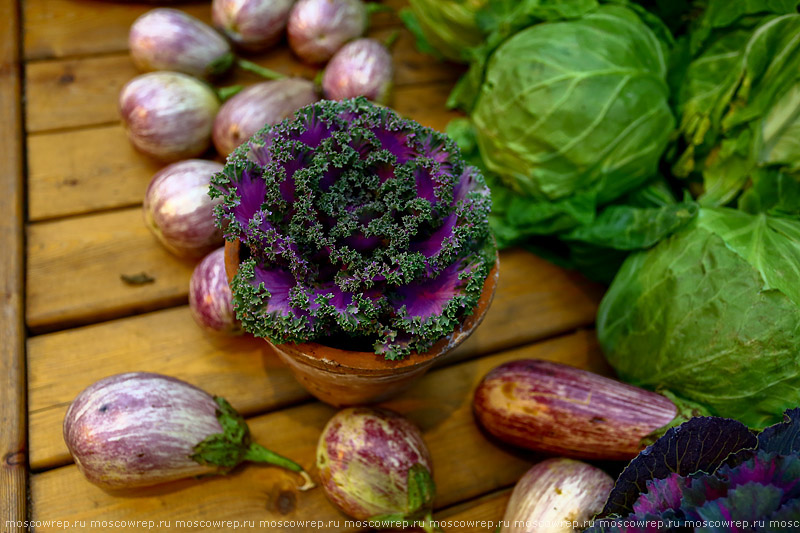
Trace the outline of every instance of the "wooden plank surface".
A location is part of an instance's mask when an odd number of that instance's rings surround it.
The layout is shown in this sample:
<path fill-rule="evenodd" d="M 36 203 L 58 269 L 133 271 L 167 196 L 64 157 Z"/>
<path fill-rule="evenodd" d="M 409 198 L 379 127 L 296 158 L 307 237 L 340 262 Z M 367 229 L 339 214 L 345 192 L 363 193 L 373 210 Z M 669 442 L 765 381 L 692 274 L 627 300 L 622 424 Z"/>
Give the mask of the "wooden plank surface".
<path fill-rule="evenodd" d="M 23 309 L 23 202 L 24 194 L 23 171 L 23 132 L 21 106 L 19 36 L 19 15 L 17 1 L 0 2 L 0 191 L 0 282 L 0 516 L 4 532 L 26 531 L 21 522 L 27 518 L 27 497 L 26 408 Z"/>
<path fill-rule="evenodd" d="M 102 531 L 103 527 L 91 527 L 92 520 L 169 520 L 173 529 L 185 531 L 225 531 L 225 527 L 176 527 L 175 521 L 234 520 L 302 520 L 344 521 L 344 517 L 328 503 L 320 489 L 301 494 L 295 492 L 297 480 L 292 474 L 276 468 L 248 466 L 227 477 L 180 481 L 171 484 L 119 494 L 110 494 L 85 481 L 73 464 L 32 476 L 33 520 L 86 521 L 85 525 L 57 529 L 69 531 Z M 383 405 L 404 414 L 421 428 L 432 454 L 438 491 L 436 506 L 441 509 L 512 485 L 536 459 L 535 455 L 499 446 L 487 439 L 474 422 L 471 403 L 474 388 L 489 369 L 507 361 L 529 357 L 556 360 L 602 373 L 608 371 L 591 333 L 579 332 L 567 336 L 432 371 L 408 391 Z M 334 412 L 331 407 L 315 402 L 253 418 L 249 422 L 255 440 L 276 451 L 290 456 L 315 474 L 314 461 L 316 444 L 323 426 Z M 272 531 L 313 531 L 311 527 L 298 527 L 268 527 Z M 53 531 L 58 528 L 43 526 L 36 531 Z M 329 530 L 348 531 L 341 526 Z"/>
<path fill-rule="evenodd" d="M 28 132 L 33 133 L 68 128 L 88 127 L 118 122 L 118 95 L 124 84 L 139 74 L 126 52 L 107 55 L 68 59 L 48 60 L 29 64 L 26 73 L 27 119 Z M 447 82 L 450 88 L 461 70 L 456 67 L 423 59 L 413 46 L 414 39 L 407 30 L 401 30 L 397 41 L 392 50 L 395 67 L 395 85 L 399 94 L 406 86 L 437 82 Z M 316 69 L 303 65 L 295 60 L 286 47 L 273 50 L 252 60 L 257 63 L 288 75 L 300 76 L 310 79 L 314 77 Z M 261 79 L 249 73 L 237 73 L 216 85 L 230 85 L 240 83 L 255 83 Z M 392 30 L 385 29 L 376 32 L 375 37 L 386 37 Z M 425 109 L 429 114 L 437 108 L 429 108 Z"/>
<path fill-rule="evenodd" d="M 27 301 L 27 325 L 36 331 L 87 323 L 183 303 L 187 302 L 188 284 L 195 262 L 176 258 L 160 245 L 144 225 L 141 207 L 32 225 L 28 228 Z M 132 286 L 121 281 L 121 274 L 131 275 L 144 272 L 156 279 L 154 283 Z"/>
<path fill-rule="evenodd" d="M 158 5 L 146 3 L 108 2 L 101 0 L 25 0 L 24 5 L 26 28 L 24 39 L 25 58 L 30 60 L 126 51 L 128 31 L 135 18 Z M 210 1 L 181 3 L 175 6 L 210 24 Z M 370 22 L 371 28 L 380 28 L 397 25 L 399 21 L 395 13 L 383 12 L 372 16 Z M 385 0 L 384 4 L 396 10 L 407 3 L 401 0 Z"/>
<path fill-rule="evenodd" d="M 174 375 L 227 398 L 237 409 L 248 415 L 278 408 L 310 398 L 263 342 L 249 337 L 227 338 L 204 333 L 193 321 L 186 306 L 71 330 L 33 337 L 28 341 L 30 432 L 30 460 L 32 468 L 40 469 L 68 463 L 69 457 L 59 431 L 69 402 L 84 388 L 94 381 L 115 373 L 140 370 Z M 495 299 L 483 324 L 447 359 L 465 359 L 525 344 L 587 326 L 593 322 L 601 289 L 576 276 L 571 276 L 522 250 L 510 250 L 501 255 L 501 274 Z M 537 320 L 525 323 L 520 317 L 537 316 Z"/>
<path fill-rule="evenodd" d="M 35 221 L 117 208 L 134 206 L 142 204 L 145 191 L 152 177 L 163 165 L 142 155 L 132 147 L 121 125 L 103 127 L 74 131 L 50 133 L 30 136 L 28 140 L 28 154 L 29 220 Z"/>
<path fill-rule="evenodd" d="M 445 531 L 458 531 L 458 533 L 494 533 L 498 525 L 502 521 L 511 493 L 511 488 L 501 490 L 467 502 L 449 508 L 434 516 Z"/>

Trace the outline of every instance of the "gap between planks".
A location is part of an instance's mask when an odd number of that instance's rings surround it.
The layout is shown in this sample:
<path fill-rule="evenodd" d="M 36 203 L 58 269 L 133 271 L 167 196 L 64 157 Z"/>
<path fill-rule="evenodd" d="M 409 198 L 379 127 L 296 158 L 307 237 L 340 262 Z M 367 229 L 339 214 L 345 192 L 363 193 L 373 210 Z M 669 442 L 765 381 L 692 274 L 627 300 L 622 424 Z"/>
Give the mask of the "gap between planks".
<path fill-rule="evenodd" d="M 15 0 L 0 1 L 0 191 L 0 248 L 0 364 L 0 518 L 3 532 L 13 533 L 27 531 L 22 522 L 28 518 L 27 426 L 24 310 L 24 203 L 25 193 L 24 170 L 24 133 L 21 88 L 22 82 L 20 44 L 21 35 L 19 3 Z"/>
<path fill-rule="evenodd" d="M 507 447 L 488 439 L 474 422 L 471 403 L 473 390 L 489 370 L 507 361 L 523 358 L 549 359 L 607 375 L 609 370 L 600 353 L 593 332 L 578 332 L 570 335 L 433 370 L 403 394 L 381 405 L 404 414 L 421 428 L 433 458 L 434 474 L 439 490 L 436 507 L 445 508 L 512 485 L 540 456 Z M 235 520 L 292 519 L 343 520 L 342 515 L 327 502 L 321 489 L 301 494 L 296 493 L 297 480 L 293 474 L 276 468 L 247 465 L 228 477 L 178 481 L 171 484 L 112 495 L 86 482 L 73 464 L 32 476 L 33 516 L 34 520 L 119 520 L 134 519 Z M 248 419 L 254 439 L 275 451 L 292 457 L 316 476 L 314 462 L 316 443 L 322 428 L 336 410 L 317 402 Z M 83 532 L 97 529 L 80 528 Z"/>

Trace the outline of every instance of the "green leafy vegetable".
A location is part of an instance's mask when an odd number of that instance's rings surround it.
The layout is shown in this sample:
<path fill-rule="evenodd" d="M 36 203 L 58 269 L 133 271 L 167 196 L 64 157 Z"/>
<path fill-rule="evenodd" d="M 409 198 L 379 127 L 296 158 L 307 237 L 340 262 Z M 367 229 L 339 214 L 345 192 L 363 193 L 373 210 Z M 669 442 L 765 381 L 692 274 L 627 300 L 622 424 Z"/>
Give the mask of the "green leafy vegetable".
<path fill-rule="evenodd" d="M 762 188 L 775 188 L 764 181 L 783 178 L 776 171 L 796 174 L 800 169 L 800 72 L 800 15 L 795 14 L 797 1 L 777 1 L 758 4 L 771 13 L 783 11 L 791 13 L 780 16 L 769 15 L 758 18 L 739 16 L 759 11 L 753 2 L 731 2 L 723 9 L 718 2 L 711 2 L 704 19 L 711 21 L 699 27 L 709 30 L 732 20 L 737 20 L 735 25 L 713 33 L 697 56 L 688 64 L 677 98 L 677 108 L 681 118 L 679 129 L 682 139 L 681 150 L 673 156 L 673 170 L 678 177 L 701 177 L 704 190 L 698 201 L 707 206 L 719 206 L 731 204 L 758 179 Z M 748 209 L 776 207 L 774 203 L 753 202 L 752 198 L 744 201 Z M 783 211 L 800 212 L 800 203 L 793 206 L 780 206 Z"/>
<path fill-rule="evenodd" d="M 476 14 L 484 6 L 488 4 L 488 0 L 410 0 L 410 8 L 402 11 L 401 16 L 406 25 L 417 39 L 417 46 L 423 52 L 454 61 L 465 62 L 469 59 L 468 50 L 483 43 L 484 33 L 478 25 Z"/>
<path fill-rule="evenodd" d="M 667 389 L 680 396 L 708 406 L 718 415 L 735 418 L 754 428 L 761 428 L 778 420 L 785 409 L 800 404 L 800 283 L 800 221 L 760 214 L 754 215 L 726 208 L 702 209 L 693 223 L 648 251 L 634 254 L 626 260 L 602 302 L 598 314 L 598 336 L 607 358 L 624 380 L 641 386 Z"/>

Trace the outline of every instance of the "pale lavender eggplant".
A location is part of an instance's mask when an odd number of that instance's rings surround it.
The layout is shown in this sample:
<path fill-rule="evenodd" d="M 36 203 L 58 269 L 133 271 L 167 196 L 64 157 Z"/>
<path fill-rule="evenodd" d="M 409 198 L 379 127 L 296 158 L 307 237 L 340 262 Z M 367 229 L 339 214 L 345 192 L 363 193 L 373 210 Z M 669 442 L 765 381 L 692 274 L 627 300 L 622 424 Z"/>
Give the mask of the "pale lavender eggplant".
<path fill-rule="evenodd" d="M 327 99 L 336 100 L 342 100 L 359 96 L 364 96 L 377 103 L 385 104 L 389 98 L 392 86 L 393 74 L 393 63 L 390 53 L 383 44 L 373 39 L 363 38 L 351 42 L 343 46 L 333 57 L 326 67 L 322 79 L 322 85 L 323 93 Z"/>
<path fill-rule="evenodd" d="M 227 41 L 211 27 L 198 19 L 180 10 L 168 8 L 157 8 L 147 12 L 136 19 L 129 32 L 129 47 L 132 60 L 139 69 L 146 72 L 163 70 L 180 72 L 200 78 L 212 78 L 225 72 L 233 65 L 234 56 Z"/>
<path fill-rule="evenodd" d="M 675 404 L 664 396 L 566 365 L 538 360 L 517 360 L 499 366 L 488 373 L 475 391 L 473 406 L 477 418 L 486 430 L 500 440 L 537 451 L 577 458 L 617 460 L 630 460 L 647 445 L 646 438 L 675 420 L 679 413 Z"/>
<path fill-rule="evenodd" d="M 263 50 L 277 43 L 281 37 L 286 27 L 290 11 L 294 0 L 212 0 L 212 18 L 214 26 L 225 34 L 234 44 L 243 49 L 254 51 Z"/>
<path fill-rule="evenodd" d="M 329 421 L 320 437 L 317 449 L 317 465 L 323 489 L 331 502 L 349 516 L 362 520 L 369 519 L 379 515 L 408 513 L 408 471 L 416 465 L 421 465 L 432 474 L 432 462 L 420 430 L 413 424 L 399 414 L 386 410 L 361 407 L 343 409 Z"/>
<path fill-rule="evenodd" d="M 189 304 L 191 313 L 198 325 L 209 331 L 232 335 L 242 333 L 241 325 L 235 317 L 232 300 L 232 294 L 229 286 L 224 263 L 224 248 L 219 248 L 208 255 L 196 266 L 191 277 L 189 291 Z"/>
<path fill-rule="evenodd" d="M 221 155 L 227 155 L 267 124 L 276 124 L 293 115 L 295 111 L 319 100 L 313 82 L 298 78 L 288 78 L 280 80 L 259 83 L 246 88 L 223 104 L 215 120 L 212 135 L 215 147 Z"/>
<path fill-rule="evenodd" d="M 363 35 L 367 28 L 368 16 L 365 4 L 360 0 L 298 0 L 292 9 L 288 20 L 287 31 L 289 45 L 295 54 L 302 60 L 312 64 L 326 62 L 346 43 Z"/>
<path fill-rule="evenodd" d="M 78 468 L 89 481 L 105 489 L 126 489 L 154 485 L 185 478 L 207 474 L 224 474 L 242 462 L 248 461 L 273 464 L 300 474 L 305 482 L 299 489 L 306 490 L 315 486 L 308 474 L 296 463 L 250 441 L 249 428 L 244 420 L 224 399 L 212 396 L 202 390 L 176 378 L 152 373 L 134 372 L 111 376 L 96 382 L 81 392 L 69 406 L 63 425 L 64 440 Z"/>
<path fill-rule="evenodd" d="M 128 488 L 158 484 L 178 479 L 216 472 L 219 468 L 213 465 L 203 465 L 191 459 L 194 447 L 210 435 L 222 433 L 223 429 L 215 414 L 218 407 L 211 395 L 187 383 L 167 376 L 148 373 L 127 373 L 109 377 L 94 383 L 77 396 L 68 409 L 63 426 L 64 440 L 78 468 L 89 481 L 106 489 Z"/>
<path fill-rule="evenodd" d="M 217 162 L 194 159 L 171 164 L 154 175 L 146 191 L 143 207 L 146 225 L 166 248 L 177 256 L 200 258 L 224 244 L 222 232 L 215 226 L 213 212 L 215 206 L 222 202 L 221 198 L 213 200 L 208 195 L 209 186 L 212 175 L 222 170 L 223 166 Z"/>
<path fill-rule="evenodd" d="M 140 151 L 162 161 L 174 161 L 202 154 L 210 146 L 213 122 L 220 105 L 218 98 L 210 87 L 196 79 L 182 73 L 162 71 L 140 75 L 123 86 L 119 101 L 119 110 L 130 141 Z"/>
<path fill-rule="evenodd" d="M 605 472 L 591 465 L 575 460 L 563 458 L 555 458 L 542 461 L 531 468 L 517 483 L 509 500 L 502 522 L 501 533 L 571 533 L 589 526 L 589 520 L 601 511 L 614 485 L 614 480 Z"/>

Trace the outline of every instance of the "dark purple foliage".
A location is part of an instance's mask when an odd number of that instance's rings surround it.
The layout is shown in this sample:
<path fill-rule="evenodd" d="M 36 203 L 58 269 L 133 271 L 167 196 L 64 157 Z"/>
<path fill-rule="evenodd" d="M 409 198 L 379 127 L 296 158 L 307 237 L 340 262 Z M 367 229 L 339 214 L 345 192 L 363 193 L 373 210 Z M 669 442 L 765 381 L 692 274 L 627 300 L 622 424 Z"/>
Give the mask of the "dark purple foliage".
<path fill-rule="evenodd" d="M 496 254 L 488 225 L 489 191 L 478 171 L 464 163 L 455 144 L 442 134 L 400 117 L 389 109 L 376 106 L 362 98 L 340 102 L 325 101 L 301 109 L 292 120 L 264 128 L 232 154 L 224 170 L 213 179 L 212 196 L 225 197 L 216 214 L 228 240 L 240 240 L 249 251 L 232 285 L 237 315 L 247 330 L 277 343 L 315 341 L 324 343 L 327 336 L 346 334 L 367 340 L 388 359 L 402 358 L 413 350 L 422 352 L 453 331 L 457 323 L 475 307 Z"/>
<path fill-rule="evenodd" d="M 746 428 L 735 421 L 713 417 L 696 418 L 667 432 L 664 436 L 634 459 L 619 478 L 604 511 L 606 518 L 597 521 L 587 532 L 713 531 L 748 532 L 795 530 L 791 525 L 800 522 L 800 409 L 787 410 L 785 422 L 765 429 L 758 437 L 745 438 Z"/>

